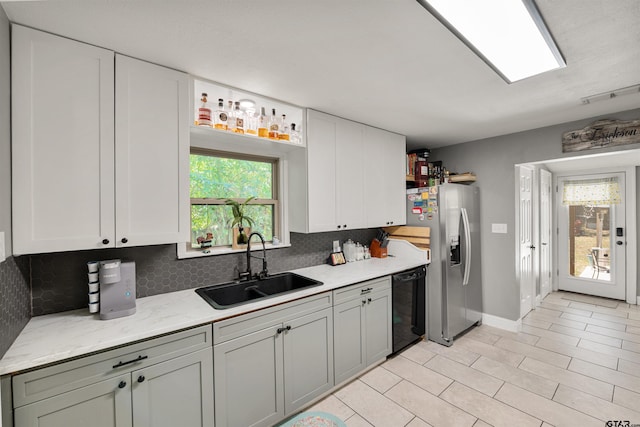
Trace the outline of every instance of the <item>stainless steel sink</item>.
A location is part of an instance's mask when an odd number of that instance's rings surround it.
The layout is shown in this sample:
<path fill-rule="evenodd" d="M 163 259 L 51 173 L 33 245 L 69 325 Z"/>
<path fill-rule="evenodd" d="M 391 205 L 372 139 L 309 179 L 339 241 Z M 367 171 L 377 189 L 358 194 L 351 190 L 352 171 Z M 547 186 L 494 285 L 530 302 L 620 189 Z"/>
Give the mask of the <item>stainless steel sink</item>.
<path fill-rule="evenodd" d="M 225 309 L 263 299 L 269 298 L 307 288 L 321 285 L 324 283 L 291 272 L 287 272 L 269 276 L 263 279 L 255 279 L 239 282 L 234 282 L 223 284 L 210 286 L 196 289 L 196 292 L 212 306 L 217 309 Z"/>

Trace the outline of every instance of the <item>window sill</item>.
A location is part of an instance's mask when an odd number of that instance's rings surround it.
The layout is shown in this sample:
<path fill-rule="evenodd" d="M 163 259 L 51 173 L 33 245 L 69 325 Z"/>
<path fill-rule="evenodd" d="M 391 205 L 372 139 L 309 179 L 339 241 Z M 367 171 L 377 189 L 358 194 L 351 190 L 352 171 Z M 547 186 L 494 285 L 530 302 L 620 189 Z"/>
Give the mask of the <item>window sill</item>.
<path fill-rule="evenodd" d="M 195 258 L 229 254 L 236 253 L 242 253 L 246 252 L 246 249 L 233 249 L 229 247 L 221 247 L 201 249 L 187 249 L 187 244 L 177 244 L 177 258 L 182 259 Z M 264 247 L 268 250 L 291 247 L 291 243 L 282 243 L 275 245 L 268 243 Z M 258 242 L 256 243 L 252 242 L 251 251 L 262 251 L 262 244 Z"/>

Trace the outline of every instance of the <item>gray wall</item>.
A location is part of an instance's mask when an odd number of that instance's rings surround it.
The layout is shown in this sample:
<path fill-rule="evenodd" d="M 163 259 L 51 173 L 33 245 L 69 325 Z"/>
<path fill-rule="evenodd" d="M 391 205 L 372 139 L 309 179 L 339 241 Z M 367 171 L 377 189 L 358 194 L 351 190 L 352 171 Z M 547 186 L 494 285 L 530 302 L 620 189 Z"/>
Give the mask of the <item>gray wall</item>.
<path fill-rule="evenodd" d="M 625 120 L 640 118 L 640 109 L 637 109 L 569 123 L 435 149 L 431 153 L 431 160 L 442 160 L 447 169 L 458 172 L 473 171 L 477 176 L 476 185 L 480 187 L 481 196 L 482 266 L 484 305 L 484 311 L 489 314 L 513 320 L 519 319 L 519 285 L 516 280 L 515 271 L 515 164 L 533 162 L 565 157 L 575 157 L 577 153 L 562 154 L 561 137 L 564 132 L 579 129 L 601 118 L 607 118 Z M 491 234 L 491 223 L 506 223 L 508 227 L 508 234 Z M 591 150 L 581 154 L 590 154 L 639 148 L 635 145 L 596 150 Z"/>

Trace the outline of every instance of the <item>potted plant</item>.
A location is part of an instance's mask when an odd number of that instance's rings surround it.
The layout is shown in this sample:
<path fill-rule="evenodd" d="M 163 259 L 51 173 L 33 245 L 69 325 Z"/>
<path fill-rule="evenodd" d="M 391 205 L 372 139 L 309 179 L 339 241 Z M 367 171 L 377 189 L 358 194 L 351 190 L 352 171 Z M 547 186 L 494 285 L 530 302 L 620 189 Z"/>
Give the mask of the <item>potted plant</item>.
<path fill-rule="evenodd" d="M 251 230 L 251 226 L 256 222 L 245 214 L 244 210 L 248 203 L 256 197 L 250 197 L 241 203 L 235 200 L 229 199 L 225 199 L 225 204 L 231 207 L 233 216 L 230 224 L 233 230 L 232 248 L 240 248 L 240 245 L 246 245 L 248 241 L 248 235 Z"/>

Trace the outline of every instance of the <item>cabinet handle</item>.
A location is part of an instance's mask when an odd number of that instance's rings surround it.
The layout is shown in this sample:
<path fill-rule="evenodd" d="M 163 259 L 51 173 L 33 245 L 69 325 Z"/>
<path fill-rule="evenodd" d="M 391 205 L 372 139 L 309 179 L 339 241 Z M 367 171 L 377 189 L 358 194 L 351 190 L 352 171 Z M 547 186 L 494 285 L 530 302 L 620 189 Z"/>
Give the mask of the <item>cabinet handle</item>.
<path fill-rule="evenodd" d="M 290 331 L 292 328 L 289 324 L 288 326 L 280 328 L 277 329 L 277 333 L 280 334 L 286 331 Z"/>
<path fill-rule="evenodd" d="M 362 305 L 364 306 L 366 304 L 366 300 L 362 300 Z"/>
<path fill-rule="evenodd" d="M 109 239 L 106 239 L 106 238 L 102 240 L 102 244 L 107 245 L 109 244 Z"/>
<path fill-rule="evenodd" d="M 144 382 L 145 381 L 145 377 L 144 375 L 140 375 L 137 379 L 137 382 L 140 383 Z"/>
<path fill-rule="evenodd" d="M 121 243 L 125 244 L 128 243 L 128 239 L 125 237 L 124 236 L 121 240 Z"/>
<path fill-rule="evenodd" d="M 126 382 L 124 381 L 120 381 L 120 383 L 118 385 L 119 388 L 121 389 L 125 387 L 126 387 Z"/>
<path fill-rule="evenodd" d="M 373 299 L 369 298 L 367 300 L 369 304 L 373 301 L 371 300 Z"/>
<path fill-rule="evenodd" d="M 363 289 L 361 289 L 361 295 L 364 294 L 368 293 L 372 291 L 372 289 L 370 286 L 369 288 Z"/>
<path fill-rule="evenodd" d="M 113 366 L 113 370 L 114 369 L 127 365 L 137 362 L 141 361 L 148 358 L 148 356 L 138 356 L 137 358 L 129 361 L 123 362 L 121 361 L 117 364 Z"/>

